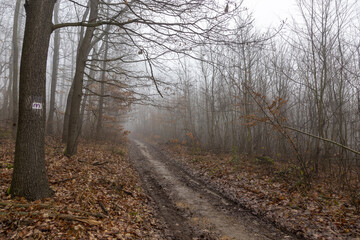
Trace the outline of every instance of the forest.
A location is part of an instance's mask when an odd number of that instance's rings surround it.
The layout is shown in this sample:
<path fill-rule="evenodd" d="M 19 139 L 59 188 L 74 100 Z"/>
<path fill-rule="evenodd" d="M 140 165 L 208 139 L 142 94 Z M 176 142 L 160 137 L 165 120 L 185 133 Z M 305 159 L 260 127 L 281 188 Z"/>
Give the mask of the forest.
<path fill-rule="evenodd" d="M 289 17 L 263 30 L 258 27 L 251 11 L 242 1 L 229 0 L 0 0 L 0 238 L 11 239 L 294 239 L 360 239 L 360 42 L 360 4 L 355 0 L 293 0 L 297 10 Z M 229 215 L 208 205 L 217 194 L 226 205 L 237 206 L 276 226 L 276 231 L 266 223 L 260 223 L 264 235 L 256 238 L 252 229 L 239 233 L 221 225 Z M 173 204 L 168 209 L 182 209 L 179 216 L 160 208 L 168 197 Z M 190 214 L 207 219 L 216 231 L 212 232 L 207 224 L 191 222 Z M 203 197 L 195 194 L 202 191 L 210 200 L 201 204 L 208 207 L 203 213 L 197 205 Z M 196 182 L 195 186 L 185 192 L 181 186 L 190 175 L 187 185 Z M 153 190 L 155 181 L 170 194 Z M 156 178 L 162 174 L 175 176 L 166 181 Z M 242 225 L 255 221 L 239 220 Z"/>

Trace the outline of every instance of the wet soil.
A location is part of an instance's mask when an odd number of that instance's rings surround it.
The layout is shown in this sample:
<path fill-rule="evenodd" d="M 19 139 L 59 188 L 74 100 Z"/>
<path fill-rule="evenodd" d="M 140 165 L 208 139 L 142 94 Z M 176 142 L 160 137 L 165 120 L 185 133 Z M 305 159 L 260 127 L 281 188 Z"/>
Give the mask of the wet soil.
<path fill-rule="evenodd" d="M 180 239 L 184 240 L 191 239 L 230 239 L 253 240 L 274 239 L 278 240 L 285 239 L 298 239 L 294 236 L 283 232 L 270 223 L 266 222 L 255 216 L 249 211 L 244 209 L 238 204 L 230 200 L 215 190 L 211 189 L 207 184 L 197 179 L 186 172 L 179 163 L 173 161 L 163 154 L 156 147 L 138 140 L 134 140 L 131 145 L 130 150 L 130 158 L 140 174 L 143 187 L 154 203 L 161 219 L 164 224 L 164 234 L 166 239 Z"/>

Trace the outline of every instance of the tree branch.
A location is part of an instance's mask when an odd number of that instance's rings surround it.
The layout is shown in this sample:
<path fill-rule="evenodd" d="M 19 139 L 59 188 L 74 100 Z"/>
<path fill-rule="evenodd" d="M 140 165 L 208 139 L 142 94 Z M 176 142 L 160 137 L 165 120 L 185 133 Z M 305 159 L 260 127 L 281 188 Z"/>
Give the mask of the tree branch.
<path fill-rule="evenodd" d="M 358 155 L 360 155 L 360 152 L 355 150 L 351 148 L 334 141 L 330 139 L 325 138 L 309 133 L 303 131 L 289 126 L 281 125 L 281 127 L 297 132 L 311 137 L 316 138 L 323 141 L 328 142 L 335 145 L 347 150 L 354 153 Z M 268 123 L 266 124 L 272 124 L 270 123 L 266 122 Z"/>

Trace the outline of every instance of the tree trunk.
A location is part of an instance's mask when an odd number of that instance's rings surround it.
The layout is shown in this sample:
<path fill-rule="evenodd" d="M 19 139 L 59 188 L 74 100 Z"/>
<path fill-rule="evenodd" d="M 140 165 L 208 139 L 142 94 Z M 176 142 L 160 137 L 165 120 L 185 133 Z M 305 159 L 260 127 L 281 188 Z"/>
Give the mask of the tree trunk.
<path fill-rule="evenodd" d="M 89 72 L 89 77 L 88 82 L 86 88 L 85 95 L 82 102 L 81 107 L 80 113 L 80 117 L 79 132 L 82 128 L 82 126 L 84 122 L 84 119 L 86 107 L 86 103 L 88 102 L 88 98 L 89 98 L 89 102 L 91 102 L 91 98 L 88 97 L 89 93 L 89 88 L 90 88 L 92 83 L 95 78 L 96 70 L 95 72 L 94 68 L 91 68 Z M 102 48 L 101 46 L 100 51 L 98 51 L 96 45 L 94 45 L 93 50 L 91 64 L 91 66 L 95 66 L 97 61 L 93 59 L 98 59 L 99 57 L 99 52 L 100 52 Z M 86 120 L 91 121 L 89 118 Z M 92 136 L 91 132 L 89 135 Z"/>
<path fill-rule="evenodd" d="M 25 6 L 26 10 L 26 21 L 23 46 L 20 70 L 19 116 L 15 152 L 14 168 L 10 192 L 12 196 L 22 196 L 29 200 L 36 200 L 51 196 L 53 192 L 50 189 L 46 173 L 44 148 L 45 138 L 45 123 L 46 113 L 45 109 L 46 105 L 46 68 L 48 48 L 52 29 L 52 15 L 55 1 L 32 0 L 26 2 Z"/>
<path fill-rule="evenodd" d="M 102 130 L 103 110 L 104 99 L 105 89 L 106 72 L 107 62 L 106 62 L 108 55 L 108 35 L 106 35 L 105 38 L 105 45 L 104 60 L 102 65 L 101 80 L 101 87 L 99 99 L 98 118 L 96 129 L 96 134 L 97 138 L 101 138 Z"/>
<path fill-rule="evenodd" d="M 62 140 L 63 143 L 66 143 L 68 139 L 69 120 L 70 116 L 71 104 L 72 97 L 74 89 L 74 82 L 73 82 L 70 88 L 67 99 L 66 103 L 66 107 L 65 111 L 63 127 Z"/>
<path fill-rule="evenodd" d="M 74 81 L 73 80 L 66 102 L 66 106 L 64 119 L 62 137 L 62 142 L 65 143 L 68 141 L 69 122 L 71 106 L 71 102 L 74 89 Z M 86 28 L 82 26 L 79 33 L 79 44 L 77 50 L 77 55 L 75 56 L 78 56 L 81 43 L 83 39 L 84 35 L 84 28 Z M 89 1 L 86 9 L 82 17 L 82 22 L 85 22 L 87 17 L 88 17 L 90 5 L 91 2 Z M 74 60 L 75 58 L 73 53 L 72 55 L 71 76 L 73 75 L 74 71 Z"/>
<path fill-rule="evenodd" d="M 80 44 L 80 47 L 78 53 L 76 65 L 76 70 L 74 78 L 74 91 L 72 95 L 68 134 L 67 145 L 65 153 L 68 157 L 76 154 L 77 148 L 77 142 L 80 130 L 78 126 L 80 117 L 80 108 L 82 96 L 83 82 L 84 72 L 86 64 L 86 60 L 91 49 L 91 42 L 95 28 L 93 27 L 88 27 L 86 30 L 85 35 Z M 99 0 L 91 0 L 90 6 L 90 10 L 89 23 L 95 22 L 97 18 L 98 14 L 98 10 Z"/>
<path fill-rule="evenodd" d="M 59 91 L 60 91 L 59 98 L 59 107 L 61 108 L 61 112 L 63 110 L 63 106 L 67 107 L 66 106 L 65 96 L 66 88 L 65 83 L 66 85 L 66 79 L 67 75 L 66 75 L 65 71 L 62 71 L 61 77 L 59 78 L 60 82 L 59 86 L 61 87 Z M 64 117 L 65 116 L 61 117 L 62 114 L 58 111 L 56 115 L 58 120 L 57 123 L 57 133 L 58 135 L 63 134 L 63 124 L 64 124 L 61 120 L 61 118 L 64 122 Z M 65 69 L 67 61 L 66 58 L 63 58 L 62 61 L 62 69 Z M 72 48 L 73 50 L 73 47 Z M 72 77 L 72 74 L 71 75 Z"/>
<path fill-rule="evenodd" d="M 59 59 L 60 37 L 60 31 L 58 28 L 56 31 L 55 29 L 54 40 L 54 52 L 53 56 L 52 75 L 51 86 L 50 99 L 49 112 L 47 124 L 47 134 L 52 135 L 54 131 L 54 125 L 55 103 L 55 99 L 57 80 L 58 75 Z M 58 22 L 58 16 L 59 10 L 60 0 L 58 0 L 55 6 L 54 13 L 54 23 L 57 24 Z"/>
<path fill-rule="evenodd" d="M 19 56 L 18 35 L 19 20 L 20 10 L 20 6 L 21 0 L 17 0 L 16 2 L 14 18 L 13 25 L 12 48 L 12 68 L 11 66 L 12 74 L 12 135 L 15 139 L 16 134 L 18 117 L 18 88 L 19 60 Z"/>
<path fill-rule="evenodd" d="M 9 99 L 11 95 L 11 81 L 6 78 L 5 79 L 4 89 L 5 87 L 6 89 L 4 96 L 4 99 L 2 107 L 0 111 L 1 114 L 0 121 L 4 121 L 8 122 L 9 116 L 10 118 L 10 114 L 9 112 L 10 108 L 9 103 L 11 102 Z M 10 75 L 11 75 L 10 68 L 9 70 Z"/>

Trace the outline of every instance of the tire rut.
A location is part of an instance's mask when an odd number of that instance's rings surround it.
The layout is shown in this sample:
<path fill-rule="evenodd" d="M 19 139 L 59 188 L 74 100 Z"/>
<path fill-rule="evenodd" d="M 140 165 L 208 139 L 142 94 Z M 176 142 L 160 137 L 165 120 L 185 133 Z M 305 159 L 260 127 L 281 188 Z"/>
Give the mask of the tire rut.
<path fill-rule="evenodd" d="M 170 239 L 238 239 L 243 240 L 278 239 L 297 239 L 284 233 L 277 229 L 272 225 L 261 220 L 231 201 L 209 188 L 200 181 L 192 177 L 176 164 L 170 160 L 157 149 L 135 139 L 131 146 L 130 156 L 141 176 L 144 187 L 157 206 L 159 212 L 167 226 L 165 233 L 166 237 Z"/>

